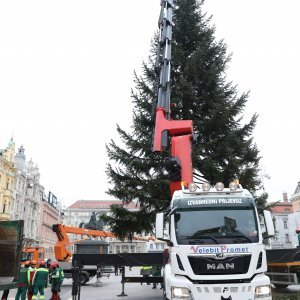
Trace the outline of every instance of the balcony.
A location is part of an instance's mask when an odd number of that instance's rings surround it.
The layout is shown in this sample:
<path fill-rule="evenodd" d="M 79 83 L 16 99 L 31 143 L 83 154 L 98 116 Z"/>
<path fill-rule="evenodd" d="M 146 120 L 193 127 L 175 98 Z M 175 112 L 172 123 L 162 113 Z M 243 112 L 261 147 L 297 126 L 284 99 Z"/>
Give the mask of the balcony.
<path fill-rule="evenodd" d="M 11 219 L 11 214 L 5 213 L 0 213 L 0 221 L 7 221 Z"/>
<path fill-rule="evenodd" d="M 36 197 L 34 197 L 31 195 L 27 195 L 25 199 L 25 201 L 32 202 L 40 205 L 41 202 L 40 198 Z"/>

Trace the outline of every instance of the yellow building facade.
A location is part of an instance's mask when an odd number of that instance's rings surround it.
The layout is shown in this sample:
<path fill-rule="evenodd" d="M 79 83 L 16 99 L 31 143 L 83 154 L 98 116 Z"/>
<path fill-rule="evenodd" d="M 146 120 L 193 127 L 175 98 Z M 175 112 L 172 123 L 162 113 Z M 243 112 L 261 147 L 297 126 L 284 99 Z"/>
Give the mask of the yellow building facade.
<path fill-rule="evenodd" d="M 14 158 L 15 152 L 15 144 L 12 138 L 8 145 L 5 149 L 0 149 L 0 221 L 9 220 L 12 218 L 10 212 L 12 203 L 13 195 L 13 190 L 15 181 L 16 169 Z"/>

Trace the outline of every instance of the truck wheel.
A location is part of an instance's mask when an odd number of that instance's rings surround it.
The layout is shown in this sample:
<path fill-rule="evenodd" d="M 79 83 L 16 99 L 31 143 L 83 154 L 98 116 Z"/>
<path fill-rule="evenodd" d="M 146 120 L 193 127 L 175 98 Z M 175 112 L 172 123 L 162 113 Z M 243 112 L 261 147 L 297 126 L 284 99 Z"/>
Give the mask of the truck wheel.
<path fill-rule="evenodd" d="M 280 289 L 287 288 L 288 286 L 289 285 L 281 284 L 274 284 L 275 288 Z"/>
<path fill-rule="evenodd" d="M 85 285 L 89 280 L 89 278 L 87 274 L 83 273 L 81 273 L 81 276 L 80 281 L 81 285 Z"/>

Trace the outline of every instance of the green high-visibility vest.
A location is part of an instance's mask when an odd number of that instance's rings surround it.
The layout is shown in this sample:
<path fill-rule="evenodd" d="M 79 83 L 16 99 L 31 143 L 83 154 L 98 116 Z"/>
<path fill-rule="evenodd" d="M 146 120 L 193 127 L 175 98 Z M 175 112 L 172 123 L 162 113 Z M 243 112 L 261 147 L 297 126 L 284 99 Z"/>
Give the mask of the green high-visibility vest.
<path fill-rule="evenodd" d="M 19 278 L 18 283 L 21 284 L 27 284 L 28 282 L 27 274 L 28 270 L 28 268 L 24 267 L 22 269 L 21 267 L 19 274 Z"/>
<path fill-rule="evenodd" d="M 52 282 L 53 283 L 55 284 L 59 282 L 62 282 L 64 278 L 64 274 L 63 270 L 59 267 L 55 267 L 57 268 L 53 269 L 51 274 Z"/>
<path fill-rule="evenodd" d="M 33 284 L 35 285 L 42 286 L 47 286 L 48 282 L 48 276 L 49 272 L 48 269 L 44 268 L 40 268 L 36 270 L 33 280 Z"/>

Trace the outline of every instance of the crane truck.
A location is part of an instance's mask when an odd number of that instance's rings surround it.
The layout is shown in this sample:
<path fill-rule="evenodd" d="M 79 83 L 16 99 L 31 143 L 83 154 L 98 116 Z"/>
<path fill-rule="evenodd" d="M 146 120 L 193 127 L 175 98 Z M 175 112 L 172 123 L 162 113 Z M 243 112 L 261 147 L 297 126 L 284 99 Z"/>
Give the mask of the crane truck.
<path fill-rule="evenodd" d="M 62 224 L 54 224 L 52 230 L 56 233 L 57 241 L 54 247 L 55 259 L 59 262 L 60 266 L 63 270 L 66 278 L 71 278 L 72 276 L 71 270 L 72 266 L 71 260 L 73 255 L 71 251 L 71 245 L 79 241 L 72 242 L 69 238 L 68 234 L 74 234 L 83 236 L 94 237 L 99 237 L 103 238 L 110 237 L 115 237 L 110 232 L 95 230 L 80 228 L 70 226 L 66 226 Z M 22 261 L 35 261 L 37 265 L 45 260 L 45 252 L 44 247 L 40 246 L 28 246 L 23 249 L 22 254 Z M 97 275 L 97 267 L 86 267 L 82 271 L 80 280 L 82 285 L 89 281 L 89 279 L 96 275 Z M 98 245 L 98 249 L 99 253 L 107 253 L 107 246 L 105 242 L 99 241 Z M 81 242 L 84 240 L 80 240 Z"/>
<path fill-rule="evenodd" d="M 75 241 L 71 241 L 68 235 L 71 234 L 96 238 L 97 237 L 104 238 L 116 238 L 115 235 L 107 231 L 81 228 L 60 224 L 54 224 L 52 228 L 57 237 L 57 241 L 54 247 L 55 258 L 59 263 L 60 267 L 64 270 L 65 278 L 72 278 L 72 261 L 73 254 L 70 247 L 72 244 L 76 244 L 77 252 L 81 253 L 86 252 L 86 243 L 88 247 L 97 253 L 102 254 L 108 254 L 108 244 L 104 241 L 91 241 L 82 239 Z M 27 261 L 35 261 L 38 266 L 40 262 L 44 262 L 45 258 L 45 251 L 43 246 L 28 246 L 23 249 L 22 254 L 22 262 Z M 81 273 L 81 285 L 83 285 L 89 281 L 93 277 L 97 275 L 97 267 L 85 266 Z M 151 237 L 133 237 L 133 240 L 137 240 L 146 242 L 155 238 Z M 114 271 L 114 267 L 103 266 L 100 271 L 103 273 L 109 270 Z M 95 242 L 92 245 L 91 242 Z"/>
<path fill-rule="evenodd" d="M 232 182 L 225 188 L 223 183 L 219 182 L 212 185 L 205 181 L 200 187 L 193 182 L 192 152 L 193 132 L 193 125 L 191 120 L 172 120 L 170 109 L 170 83 L 171 63 L 173 0 L 161 0 L 161 11 L 159 21 L 159 29 L 160 33 L 157 53 L 156 68 L 159 79 L 159 84 L 154 121 L 153 146 L 152 150 L 157 153 L 170 149 L 170 156 L 166 161 L 166 168 L 169 172 L 170 188 L 172 199 L 168 210 L 156 215 L 156 238 L 166 241 L 168 246 L 168 259 L 164 267 L 163 275 L 164 287 L 164 299 L 173 300 L 177 299 L 244 300 L 257 299 L 272 300 L 270 278 L 264 274 L 267 270 L 266 254 L 263 242 L 263 233 L 260 220 L 253 196 L 236 181 Z M 274 228 L 270 212 L 264 211 L 264 228 L 268 236 L 274 235 Z"/>

